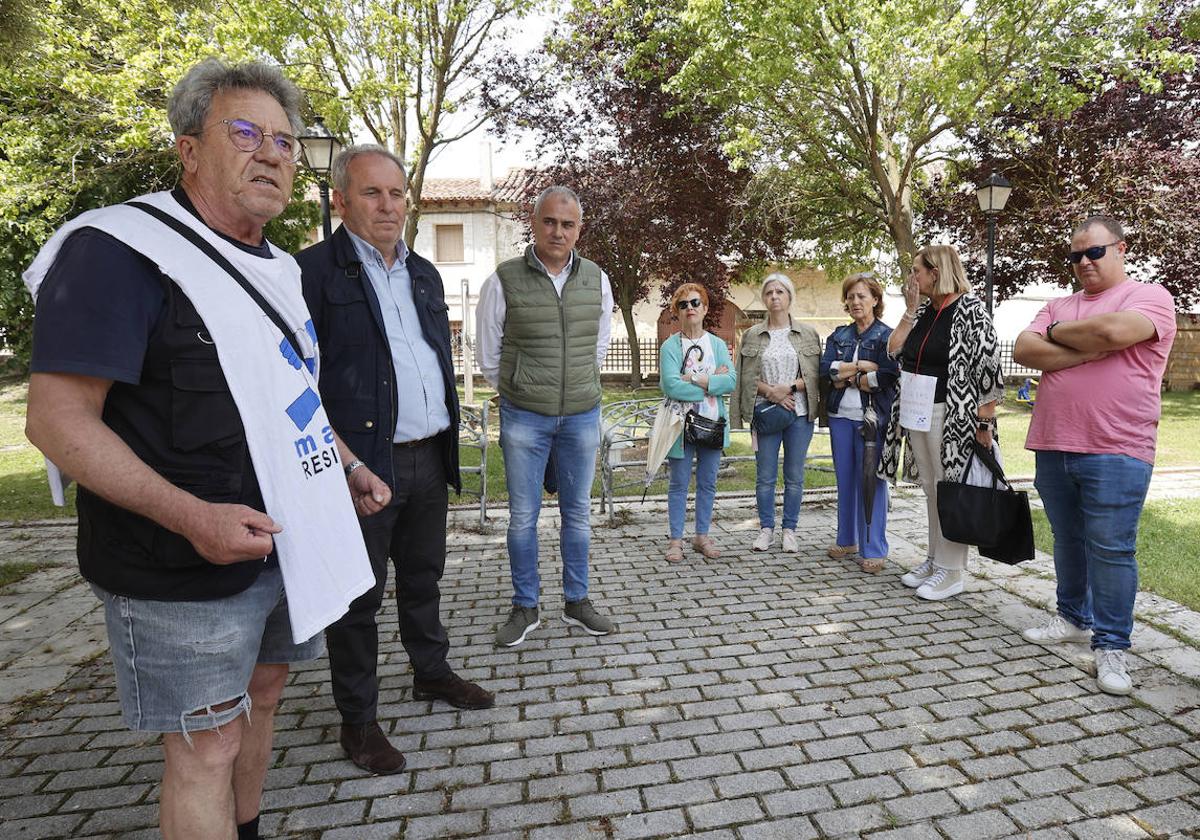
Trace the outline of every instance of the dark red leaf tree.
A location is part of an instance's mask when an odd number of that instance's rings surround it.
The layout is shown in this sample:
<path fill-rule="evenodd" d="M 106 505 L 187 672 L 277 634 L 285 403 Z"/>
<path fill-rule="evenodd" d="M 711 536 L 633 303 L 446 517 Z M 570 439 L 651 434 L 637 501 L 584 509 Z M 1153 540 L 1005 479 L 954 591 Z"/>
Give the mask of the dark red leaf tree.
<path fill-rule="evenodd" d="M 719 320 L 730 280 L 741 271 L 760 265 L 783 248 L 771 225 L 757 223 L 746 190 L 750 174 L 735 170 L 722 149 L 716 116 L 674 95 L 664 86 L 679 63 L 662 54 L 653 65 L 632 59 L 640 26 L 647 36 L 661 7 L 636 1 L 616 20 L 610 10 L 579 6 L 569 20 L 566 34 L 550 38 L 540 86 L 505 78 L 534 92 L 499 118 L 496 130 L 503 136 L 519 131 L 533 132 L 543 162 L 528 183 L 528 205 L 543 187 L 553 184 L 567 184 L 579 194 L 584 210 L 580 251 L 606 270 L 631 341 L 632 384 L 640 385 L 642 375 L 632 308 L 658 288 L 664 303 L 681 283 L 692 282 L 705 286 L 710 298 L 709 325 Z M 513 73 L 539 72 L 525 65 Z"/>
<path fill-rule="evenodd" d="M 967 137 L 971 162 L 945 172 L 928 196 L 921 215 L 925 228 L 958 244 L 965 250 L 972 282 L 981 289 L 985 275 L 986 233 L 973 188 L 993 171 L 1004 174 L 1015 185 L 1008 204 L 998 221 L 994 283 L 999 301 L 1012 296 L 1031 283 L 1050 282 L 1069 288 L 1075 282 L 1065 258 L 1072 228 L 1090 214 L 1101 213 L 1115 217 L 1126 226 L 1129 244 L 1128 271 L 1133 278 L 1161 283 L 1174 295 L 1179 312 L 1200 304 L 1200 251 L 1195 244 L 1200 225 L 1200 72 L 1194 69 L 1161 78 L 1161 89 L 1146 90 L 1133 80 L 1110 79 L 1103 92 L 1066 117 L 1041 116 L 1012 109 Z M 1177 51 L 1200 56 L 1199 45 L 1188 28 L 1188 15 L 1182 5 L 1165 11 L 1160 27 L 1174 38 Z"/>

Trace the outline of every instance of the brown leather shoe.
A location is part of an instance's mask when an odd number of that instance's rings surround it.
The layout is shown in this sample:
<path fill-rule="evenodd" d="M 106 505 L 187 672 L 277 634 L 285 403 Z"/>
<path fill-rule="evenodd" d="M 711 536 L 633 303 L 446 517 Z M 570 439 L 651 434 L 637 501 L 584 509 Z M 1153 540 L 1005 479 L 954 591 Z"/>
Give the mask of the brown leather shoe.
<path fill-rule="evenodd" d="M 360 726 L 342 724 L 340 742 L 350 760 L 357 766 L 374 774 L 385 775 L 399 773 L 405 769 L 406 761 L 402 753 L 393 747 L 377 722 Z"/>
<path fill-rule="evenodd" d="M 494 707 L 495 698 L 493 693 L 487 691 L 476 684 L 465 680 L 451 672 L 447 676 L 437 680 L 425 680 L 414 677 L 413 686 L 413 697 L 418 700 L 432 700 L 439 699 L 457 708 L 477 710 Z"/>

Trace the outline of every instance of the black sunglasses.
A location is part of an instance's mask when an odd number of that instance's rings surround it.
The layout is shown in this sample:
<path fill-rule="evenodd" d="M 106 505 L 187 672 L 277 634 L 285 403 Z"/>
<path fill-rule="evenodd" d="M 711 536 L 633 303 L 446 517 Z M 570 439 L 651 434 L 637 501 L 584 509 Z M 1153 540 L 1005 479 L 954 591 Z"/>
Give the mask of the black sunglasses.
<path fill-rule="evenodd" d="M 1086 255 L 1088 260 L 1093 262 L 1103 258 L 1106 253 L 1107 248 L 1119 244 L 1122 240 L 1104 245 L 1093 246 L 1082 250 L 1069 252 L 1068 257 L 1069 261 L 1074 264 L 1079 264 Z"/>
<path fill-rule="evenodd" d="M 677 301 L 675 305 L 677 310 L 682 312 L 689 308 L 699 309 L 703 302 L 698 298 L 693 298 L 691 299 L 685 299 Z"/>

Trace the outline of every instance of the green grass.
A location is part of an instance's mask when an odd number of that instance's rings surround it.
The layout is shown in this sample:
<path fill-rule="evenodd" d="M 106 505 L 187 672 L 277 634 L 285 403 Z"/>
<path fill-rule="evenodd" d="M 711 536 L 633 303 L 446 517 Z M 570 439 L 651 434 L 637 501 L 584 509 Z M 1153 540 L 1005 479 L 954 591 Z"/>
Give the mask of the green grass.
<path fill-rule="evenodd" d="M 1155 463 L 1156 467 L 1196 466 L 1200 460 L 1200 391 L 1164 393 L 1162 397 L 1162 412 L 1158 430 L 1158 439 Z M 1006 475 L 1015 477 L 1034 476 L 1034 460 L 1032 451 L 1023 448 L 1032 414 L 1030 408 L 1015 401 L 1015 388 L 1008 388 L 1006 402 L 1001 404 L 997 412 Z"/>
<path fill-rule="evenodd" d="M 1137 553 L 1139 572 L 1139 589 L 1151 591 L 1195 610 L 1200 610 L 1200 545 L 1196 537 L 1195 524 L 1200 521 L 1200 499 L 1187 498 L 1150 500 L 1145 504 L 1139 526 Z M 1035 543 L 1040 550 L 1049 553 L 1053 552 L 1053 536 L 1044 511 L 1036 508 L 1033 512 Z"/>
<path fill-rule="evenodd" d="M 16 561 L 12 562 L 0 563 L 0 591 L 24 579 L 35 572 L 51 566 L 52 564 L 40 561 Z"/>

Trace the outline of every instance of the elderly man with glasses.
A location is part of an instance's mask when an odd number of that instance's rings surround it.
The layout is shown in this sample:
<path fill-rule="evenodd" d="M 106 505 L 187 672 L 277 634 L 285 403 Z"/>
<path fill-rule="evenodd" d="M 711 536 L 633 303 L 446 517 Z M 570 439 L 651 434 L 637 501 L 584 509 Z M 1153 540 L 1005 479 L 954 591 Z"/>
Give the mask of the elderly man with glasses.
<path fill-rule="evenodd" d="M 1124 655 L 1130 644 L 1137 583 L 1136 542 L 1139 517 L 1151 477 L 1155 453 L 1161 383 L 1176 330 L 1174 300 L 1163 286 L 1130 280 L 1125 270 L 1126 240 L 1121 224 L 1107 216 L 1092 216 L 1073 231 L 1069 260 L 1082 291 L 1048 303 L 1018 339 L 1013 356 L 1018 363 L 1044 371 L 1025 447 L 1035 452 L 1037 486 L 1053 531 L 1057 590 L 1057 613 L 1046 625 L 1026 630 L 1023 638 L 1034 643 L 1090 642 L 1095 654 L 1099 690 L 1123 696 L 1133 690 Z"/>
<path fill-rule="evenodd" d="M 546 466 L 552 449 L 557 462 L 564 605 L 563 620 L 595 636 L 612 633 L 613 623 L 598 613 L 588 597 L 590 526 L 590 495 L 600 437 L 599 408 L 601 396 L 599 368 L 608 348 L 614 299 L 607 275 L 595 263 L 574 252 L 582 224 L 582 209 L 577 195 L 566 186 L 551 186 L 537 196 L 530 222 L 535 241 L 522 256 L 503 262 L 483 285 L 477 310 L 477 357 L 483 375 L 500 393 L 500 443 L 504 456 L 510 511 L 507 544 L 514 592 L 509 617 L 495 635 L 498 646 L 518 646 L 539 624 L 538 524 Z"/>
<path fill-rule="evenodd" d="M 102 602 L 124 720 L 134 730 L 162 733 L 164 760 L 160 799 L 160 827 L 166 840 L 257 838 L 261 794 L 271 754 L 274 714 L 292 662 L 315 659 L 322 652 L 322 630 L 374 581 L 353 508 L 378 509 L 387 502 L 388 486 L 361 470 L 346 478 L 340 466 L 355 458 L 332 431 L 317 391 L 318 352 L 295 261 L 264 238 L 263 227 L 289 203 L 298 152 L 300 92 L 276 68 L 254 62 L 229 67 L 211 58 L 192 68 L 173 90 L 167 109 L 183 174 L 179 188 L 85 213 L 58 230 L 24 276 L 36 302 L 26 434 L 53 463 L 52 485 L 66 473 L 78 480 L 78 559 L 81 572 Z"/>

